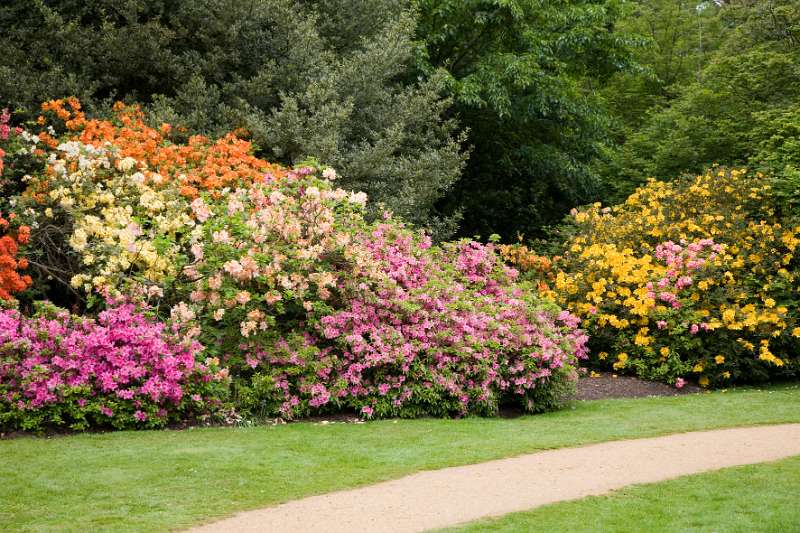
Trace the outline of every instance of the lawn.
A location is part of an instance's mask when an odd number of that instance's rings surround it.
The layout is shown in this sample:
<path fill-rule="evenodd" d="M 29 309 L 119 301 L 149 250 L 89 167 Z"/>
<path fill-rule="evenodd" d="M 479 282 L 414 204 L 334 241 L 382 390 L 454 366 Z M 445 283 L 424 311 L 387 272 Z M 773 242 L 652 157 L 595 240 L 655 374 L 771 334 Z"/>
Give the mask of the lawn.
<path fill-rule="evenodd" d="M 684 477 L 661 483 L 635 486 L 616 491 L 612 494 L 545 506 L 526 512 L 512 514 L 499 519 L 478 521 L 466 527 L 446 530 L 452 533 L 475 533 L 490 530 L 494 532 L 543 532 L 566 531 L 571 533 L 608 532 L 715 532 L 735 533 L 768 532 L 782 533 L 800 530 L 800 508 L 797 504 L 797 492 L 800 485 L 800 456 L 775 462 L 726 469 L 714 472 Z"/>
<path fill-rule="evenodd" d="M 379 421 L 365 424 L 329 424 L 301 423 L 268 427 L 199 429 L 179 431 L 122 432 L 51 438 L 22 438 L 0 441 L 0 521 L 4 529 L 28 531 L 68 530 L 160 531 L 183 527 L 227 514 L 300 497 L 395 478 L 416 471 L 477 462 L 550 448 L 711 428 L 772 423 L 800 422 L 800 386 L 743 390 L 676 397 L 580 402 L 565 410 L 549 414 L 508 419 L 491 419 Z"/>

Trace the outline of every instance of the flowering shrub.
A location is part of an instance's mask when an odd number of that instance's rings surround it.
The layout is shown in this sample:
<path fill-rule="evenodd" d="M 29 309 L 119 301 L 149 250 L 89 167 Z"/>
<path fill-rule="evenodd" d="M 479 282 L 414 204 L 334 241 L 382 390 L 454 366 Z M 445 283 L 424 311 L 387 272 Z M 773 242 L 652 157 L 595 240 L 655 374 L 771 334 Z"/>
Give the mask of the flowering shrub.
<path fill-rule="evenodd" d="M 366 245 L 388 276 L 385 282 L 358 294 L 345 309 L 320 319 L 321 336 L 334 341 L 343 354 L 331 370 L 333 375 L 331 395 L 342 398 L 350 397 L 350 404 L 368 414 L 411 416 L 422 414 L 474 413 L 493 414 L 502 402 L 520 403 L 529 412 L 552 407 L 547 389 L 570 377 L 565 375 L 585 354 L 586 337 L 576 328 L 579 319 L 544 304 L 514 282 L 518 272 L 503 265 L 492 246 L 466 241 L 434 247 L 426 240 L 389 224 L 380 224 Z"/>
<path fill-rule="evenodd" d="M 70 141 L 57 146 L 58 158 L 51 158 L 50 173 L 47 179 L 50 190 L 47 196 L 36 202 L 41 213 L 35 236 L 62 230 L 70 251 L 76 257 L 69 282 L 72 287 L 90 292 L 94 289 L 121 289 L 127 282 L 163 285 L 166 280 L 177 275 L 183 262 L 180 237 L 193 226 L 187 203 L 173 188 L 153 188 L 140 173 L 131 173 L 135 163 L 131 158 L 115 159 L 113 150 Z"/>
<path fill-rule="evenodd" d="M 216 141 L 193 136 L 185 144 L 170 141 L 170 125 L 155 129 L 145 125 L 137 108 L 118 105 L 113 120 L 87 119 L 76 100 L 46 102 L 38 134 L 19 133 L 20 150 L 41 158 L 45 166 L 19 179 L 25 186 L 10 201 L 18 215 L 13 235 L 30 243 L 9 268 L 20 271 L 28 260 L 34 267 L 33 285 L 38 293 L 82 309 L 95 302 L 105 309 L 94 321 L 48 307 L 30 319 L 14 310 L 4 314 L 10 336 L 2 342 L 1 392 L 4 396 L 1 424 L 32 429 L 53 425 L 147 427 L 213 414 L 228 391 L 243 415 L 296 417 L 327 410 L 352 409 L 366 416 L 494 414 L 502 403 L 515 402 L 532 412 L 556 406 L 573 380 L 573 367 L 585 354 L 587 340 L 573 315 L 539 299 L 500 258 L 494 246 L 465 241 L 436 247 L 424 233 L 413 232 L 387 213 L 379 223 L 364 220 L 366 195 L 334 187 L 334 169 L 309 166 L 286 170 L 253 157 L 249 143 L 230 135 Z M 150 309 L 166 322 L 149 319 L 138 307 Z"/>
<path fill-rule="evenodd" d="M 567 242 L 552 289 L 546 292 L 585 320 L 585 327 L 592 336 L 596 362 L 621 370 L 631 370 L 641 376 L 682 384 L 690 376 L 704 386 L 724 386 L 735 380 L 748 381 L 795 373 L 798 366 L 798 294 L 795 285 L 800 227 L 786 227 L 772 217 L 769 180 L 742 170 L 714 169 L 692 179 L 670 183 L 651 181 L 618 206 L 602 209 L 598 204 L 574 213 L 577 234 Z"/>
<path fill-rule="evenodd" d="M 180 272 L 188 255 L 188 236 L 195 224 L 189 202 L 202 191 L 218 199 L 225 187 L 284 177 L 286 171 L 250 155 L 251 144 L 230 135 L 213 142 L 201 136 L 192 136 L 186 144 L 171 143 L 167 136 L 172 127 L 164 124 L 158 130 L 145 125 L 139 108 L 116 104 L 114 120 L 86 119 L 76 99 L 50 101 L 42 105 L 45 114 L 38 119 L 41 125 L 49 124 L 45 115 L 67 132 L 63 138 L 57 138 L 52 124 L 35 135 L 22 134 L 31 148 L 47 156 L 47 170 L 26 176 L 27 189 L 16 205 L 17 210 L 30 220 L 33 227 L 34 252 L 43 277 L 86 295 L 96 291 L 120 294 L 144 285 L 152 288 L 151 293 L 160 294 Z"/>
<path fill-rule="evenodd" d="M 26 270 L 28 266 L 28 260 L 24 258 L 18 258 L 19 245 L 26 245 L 30 237 L 30 227 L 21 225 L 10 231 L 13 222 L 16 217 L 12 213 L 5 219 L 0 211 L 0 300 L 9 300 L 13 298 L 12 294 L 24 291 L 32 282 L 31 276 L 19 272 Z"/>
<path fill-rule="evenodd" d="M 216 190 L 243 183 L 262 180 L 265 174 L 275 177 L 281 177 L 286 173 L 283 168 L 255 157 L 251 153 L 251 143 L 229 134 L 215 141 L 199 135 L 191 136 L 185 145 L 168 141 L 172 126 L 164 123 L 157 129 L 146 125 L 139 106 L 127 106 L 120 102 L 115 104 L 112 120 L 86 118 L 77 99 L 70 98 L 65 100 L 53 100 L 41 105 L 44 113 L 38 120 L 40 125 L 47 125 L 49 116 L 69 132 L 67 139 L 99 149 L 111 145 L 118 159 L 130 158 L 126 169 L 140 172 L 144 182 L 152 184 L 154 188 L 173 186 L 184 196 L 193 198 L 203 191 Z M 61 143 L 50 133 L 43 130 L 38 134 L 43 143 L 53 150 Z"/>
<path fill-rule="evenodd" d="M 8 109 L 3 109 L 0 113 L 0 210 L 8 211 L 13 206 L 8 202 L 19 195 L 27 187 L 21 178 L 27 174 L 31 174 L 42 171 L 44 167 L 43 151 L 37 136 L 31 134 L 20 127 L 11 127 L 11 114 Z"/>
<path fill-rule="evenodd" d="M 207 417 L 220 407 L 225 393 L 225 374 L 214 360 L 198 361 L 202 350 L 193 332 L 178 321 L 166 324 L 152 320 L 129 303 L 115 303 L 93 320 L 74 316 L 63 310 L 47 305 L 41 306 L 36 314 L 29 318 L 14 310 L 0 310 L 0 426 L 30 430 L 59 426 L 82 430 L 90 426 L 137 427 L 160 427 L 169 422 Z"/>
<path fill-rule="evenodd" d="M 502 244 L 498 246 L 498 251 L 503 259 L 507 262 L 513 265 L 529 277 L 537 280 L 537 287 L 540 292 L 546 292 L 550 287 L 555 278 L 555 273 L 553 269 L 553 260 L 558 261 L 561 257 L 555 257 L 552 259 L 544 255 L 540 255 L 526 245 L 520 242 L 513 244 Z"/>
<path fill-rule="evenodd" d="M 234 374 L 239 404 L 254 413 L 295 417 L 319 409 L 354 408 L 367 417 L 494 413 L 502 400 L 516 398 L 531 411 L 553 406 L 548 393 L 563 383 L 576 360 L 584 355 L 586 338 L 576 328 L 576 318 L 544 305 L 513 282 L 517 272 L 503 266 L 493 248 L 467 242 L 436 248 L 427 237 L 410 231 L 391 219 L 369 226 L 360 214 L 366 197 L 334 188 L 305 167 L 281 180 L 232 191 L 225 203 L 196 199 L 191 205 L 199 221 L 192 250 L 196 261 L 185 270 L 190 282 L 190 300 L 198 306 L 209 349 L 216 350 Z"/>

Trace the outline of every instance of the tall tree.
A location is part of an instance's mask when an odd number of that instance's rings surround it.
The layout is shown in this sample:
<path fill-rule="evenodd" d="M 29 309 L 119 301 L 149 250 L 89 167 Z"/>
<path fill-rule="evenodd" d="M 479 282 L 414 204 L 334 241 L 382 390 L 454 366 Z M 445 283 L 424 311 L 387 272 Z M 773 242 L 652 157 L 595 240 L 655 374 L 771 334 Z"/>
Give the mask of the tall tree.
<path fill-rule="evenodd" d="M 800 0 L 773 0 L 761 1 L 741 0 L 724 3 L 714 15 L 721 29 L 719 45 L 702 65 L 698 74 L 683 79 L 672 86 L 675 96 L 664 104 L 650 109 L 639 127 L 632 132 L 620 154 L 618 176 L 627 177 L 628 189 L 648 176 L 668 179 L 685 172 L 695 172 L 712 163 L 753 165 L 788 175 L 796 171 L 797 156 L 792 154 L 800 135 L 797 109 L 800 104 Z"/>
<path fill-rule="evenodd" d="M 416 33 L 425 45 L 419 57 L 423 72 L 431 74 L 442 68 L 447 70 L 447 85 L 455 100 L 454 111 L 469 131 L 470 158 L 462 178 L 442 205 L 452 211 L 463 210 L 462 233 L 487 235 L 495 231 L 508 238 L 518 231 L 533 234 L 544 224 L 558 220 L 571 206 L 597 197 L 599 180 L 590 165 L 607 139 L 608 122 L 597 93 L 599 84 L 614 72 L 630 68 L 632 39 L 613 30 L 619 12 L 617 2 L 601 0 L 416 0 L 421 19 Z"/>
<path fill-rule="evenodd" d="M 612 119 L 611 135 L 613 139 L 603 157 L 596 161 L 597 172 L 603 177 L 606 200 L 616 202 L 628 195 L 632 187 L 643 179 L 639 169 L 633 169 L 637 155 L 626 148 L 626 144 L 643 126 L 651 114 L 669 105 L 680 93 L 685 86 L 699 79 L 705 65 L 713 56 L 728 28 L 719 17 L 720 4 L 712 1 L 664 0 L 635 0 L 628 3 L 616 27 L 617 31 L 638 35 L 643 43 L 633 51 L 638 68 L 618 73 L 611 77 L 602 89 L 602 95 Z"/>

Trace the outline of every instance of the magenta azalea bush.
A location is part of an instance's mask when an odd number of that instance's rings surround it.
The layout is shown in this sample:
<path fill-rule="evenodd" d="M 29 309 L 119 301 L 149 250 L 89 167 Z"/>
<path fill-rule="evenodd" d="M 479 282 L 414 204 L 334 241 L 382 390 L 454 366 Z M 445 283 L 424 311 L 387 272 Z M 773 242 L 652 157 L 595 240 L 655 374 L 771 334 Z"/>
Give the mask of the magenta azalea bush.
<path fill-rule="evenodd" d="M 206 419 L 220 408 L 226 392 L 226 372 L 219 369 L 213 360 L 199 361 L 203 349 L 191 333 L 176 322 L 169 325 L 151 319 L 131 303 L 120 303 L 106 309 L 95 319 L 77 317 L 53 306 L 44 305 L 29 319 L 15 310 L 0 310 L 0 425 L 29 430 L 58 426 L 80 429 L 110 426 L 119 429 L 131 427 L 161 427 L 169 422 Z"/>

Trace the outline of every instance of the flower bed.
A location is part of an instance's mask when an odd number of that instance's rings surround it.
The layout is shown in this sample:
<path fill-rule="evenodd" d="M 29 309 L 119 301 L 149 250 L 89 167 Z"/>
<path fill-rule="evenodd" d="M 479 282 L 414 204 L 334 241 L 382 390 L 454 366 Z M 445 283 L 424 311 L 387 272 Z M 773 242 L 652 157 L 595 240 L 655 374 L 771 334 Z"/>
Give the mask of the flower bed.
<path fill-rule="evenodd" d="M 578 328 L 578 319 L 541 298 L 500 260 L 494 246 L 465 241 L 434 247 L 426 234 L 407 228 L 390 214 L 375 222 L 364 220 L 366 194 L 335 188 L 335 171 L 310 164 L 286 170 L 254 157 L 247 142 L 230 135 L 216 141 L 193 136 L 185 145 L 170 141 L 171 126 L 147 127 L 137 109 L 117 105 L 113 120 L 86 119 L 75 100 L 48 102 L 38 135 L 20 132 L 15 153 L 33 154 L 43 166 L 10 185 L 17 228 L 31 227 L 14 269 L 31 262 L 31 277 L 14 294 L 26 308 L 43 296 L 98 316 L 96 321 L 57 311 L 31 316 L 8 310 L 5 319 L 19 331 L 31 331 L 24 340 L 13 338 L 4 344 L 8 361 L 0 386 L 8 388 L 0 413 L 4 426 L 31 428 L 65 424 L 78 428 L 100 425 L 147 427 L 187 418 L 207 417 L 231 408 L 244 417 L 296 417 L 324 411 L 355 410 L 365 417 L 494 414 L 502 403 L 514 402 L 533 412 L 557 406 L 574 377 L 573 368 L 585 354 L 586 337 Z M 129 381 L 130 366 L 143 365 L 157 380 L 166 379 L 165 394 L 153 399 L 143 383 Z M 73 344 L 68 369 L 52 359 L 52 345 L 67 336 Z M 134 330 L 129 337 L 107 340 L 121 312 Z M 67 372 L 103 368 L 76 383 Z M 125 356 L 101 351 L 110 341 Z M 45 343 L 25 355 L 33 336 Z M 207 393 L 190 391 L 192 384 L 213 386 Z M 152 310 L 153 319 L 135 314 L 139 308 Z M 107 306 L 120 298 L 127 302 L 123 307 Z M 34 367 L 43 379 L 29 377 Z"/>
<path fill-rule="evenodd" d="M 33 316 L 27 317 L 15 310 L 0 310 L 0 425 L 28 430 L 37 430 L 57 426 L 85 429 L 91 426 L 136 427 L 161 427 L 168 423 L 183 420 L 205 420 L 221 408 L 226 392 L 226 374 L 213 359 L 202 360 L 202 347 L 191 332 L 176 321 L 166 325 L 149 317 L 129 303 L 115 303 L 93 319 L 76 316 L 50 305 L 41 305 Z"/>

